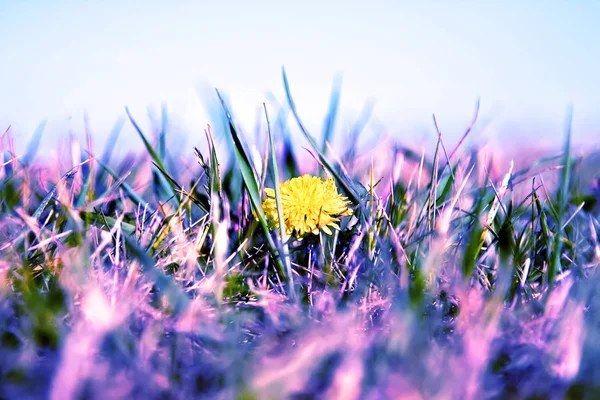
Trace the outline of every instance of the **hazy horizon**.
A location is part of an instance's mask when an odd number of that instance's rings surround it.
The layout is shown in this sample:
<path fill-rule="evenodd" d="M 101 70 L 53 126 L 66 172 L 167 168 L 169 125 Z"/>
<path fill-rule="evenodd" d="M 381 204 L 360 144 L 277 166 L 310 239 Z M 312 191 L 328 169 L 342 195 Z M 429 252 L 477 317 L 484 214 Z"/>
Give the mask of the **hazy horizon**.
<path fill-rule="evenodd" d="M 280 69 L 285 65 L 299 111 L 316 135 L 327 110 L 330 90 L 337 73 L 343 78 L 338 129 L 342 134 L 367 102 L 375 102 L 371 130 L 383 130 L 405 141 L 436 137 L 430 115 L 435 112 L 449 142 L 460 136 L 471 119 L 476 99 L 481 98 L 481 121 L 491 121 L 482 134 L 499 140 L 506 136 L 552 143 L 561 141 L 567 105 L 574 104 L 573 141 L 592 144 L 600 140 L 600 119 L 596 106 L 600 104 L 599 77 L 600 26 L 594 22 L 600 15 L 600 3 L 584 2 L 569 4 L 562 2 L 541 3 L 512 1 L 478 4 L 462 1 L 443 3 L 375 2 L 371 3 L 347 2 L 342 8 L 332 2 L 298 5 L 272 4 L 263 0 L 251 4 L 242 2 L 164 4 L 154 1 L 142 3 L 110 1 L 83 5 L 73 1 L 13 3 L 0 5 L 0 45 L 8 56 L 0 66 L 0 131 L 9 125 L 22 148 L 42 120 L 49 120 L 43 146 L 51 147 L 56 137 L 72 133 L 83 136 L 83 113 L 88 113 L 91 129 L 101 143 L 127 104 L 143 126 L 148 128 L 147 106 L 159 112 L 165 102 L 180 135 L 192 145 L 211 118 L 205 106 L 215 100 L 212 88 L 217 87 L 230 99 L 234 113 L 245 130 L 252 132 L 262 102 L 284 101 Z M 130 126 L 126 123 L 125 146 L 139 146 Z"/>

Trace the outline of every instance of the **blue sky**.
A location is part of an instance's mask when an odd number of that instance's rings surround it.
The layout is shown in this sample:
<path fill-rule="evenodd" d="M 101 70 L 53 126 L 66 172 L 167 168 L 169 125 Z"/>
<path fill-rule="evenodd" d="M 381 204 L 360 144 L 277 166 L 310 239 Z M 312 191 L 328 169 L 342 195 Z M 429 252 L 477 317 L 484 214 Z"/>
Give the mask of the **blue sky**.
<path fill-rule="evenodd" d="M 471 116 L 476 97 L 481 96 L 483 117 L 492 118 L 497 125 L 496 135 L 508 131 L 538 137 L 550 138 L 561 135 L 566 106 L 572 102 L 575 107 L 575 137 L 600 139 L 600 2 L 594 1 L 318 1 L 294 2 L 257 0 L 253 1 L 38 1 L 0 0 L 0 48 L 3 56 L 0 69 L 0 130 L 10 123 L 19 138 L 29 137 L 41 119 L 50 118 L 49 129 L 61 133 L 81 130 L 82 111 L 87 109 L 94 130 L 101 138 L 127 105 L 143 119 L 148 104 L 158 108 L 163 100 L 188 132 L 198 132 L 210 119 L 202 107 L 213 95 L 209 89 L 216 86 L 227 94 L 241 123 L 252 129 L 257 110 L 270 92 L 283 101 L 280 68 L 285 65 L 300 112 L 312 127 L 320 126 L 327 105 L 331 84 L 337 71 L 343 75 L 341 128 L 371 99 L 376 101 L 374 120 L 406 139 L 412 131 L 432 133 L 431 115 L 434 111 L 451 136 L 459 135 Z"/>

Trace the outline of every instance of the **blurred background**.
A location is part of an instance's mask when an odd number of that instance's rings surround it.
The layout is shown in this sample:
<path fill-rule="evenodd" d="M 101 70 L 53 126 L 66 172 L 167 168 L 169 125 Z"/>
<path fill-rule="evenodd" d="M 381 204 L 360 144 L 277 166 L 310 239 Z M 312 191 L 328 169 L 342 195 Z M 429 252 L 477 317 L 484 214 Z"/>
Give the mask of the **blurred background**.
<path fill-rule="evenodd" d="M 79 1 L 0 1 L 0 135 L 9 125 L 21 150 L 42 120 L 48 120 L 41 147 L 52 151 L 58 138 L 70 135 L 84 137 L 84 114 L 97 143 L 101 145 L 127 105 L 145 130 L 158 118 L 164 103 L 170 115 L 170 140 L 183 148 L 204 141 L 203 128 L 215 119 L 215 87 L 225 93 L 242 128 L 253 132 L 263 101 L 272 106 L 285 102 L 280 67 L 285 66 L 300 114 L 317 137 L 327 110 L 331 88 L 337 76 L 342 78 L 340 113 L 335 129 L 343 135 L 367 104 L 375 104 L 366 135 L 389 134 L 408 145 L 431 142 L 436 136 L 431 116 L 435 113 L 448 141 L 454 143 L 470 123 L 477 98 L 481 98 L 480 120 L 474 135 L 504 145 L 559 146 L 562 139 L 567 105 L 574 104 L 573 141 L 588 148 L 600 142 L 600 23 L 600 1 L 532 1 L 320 1 L 290 2 L 259 0 L 251 1 Z M 119 141 L 121 149 L 141 148 L 141 142 L 127 121 Z"/>

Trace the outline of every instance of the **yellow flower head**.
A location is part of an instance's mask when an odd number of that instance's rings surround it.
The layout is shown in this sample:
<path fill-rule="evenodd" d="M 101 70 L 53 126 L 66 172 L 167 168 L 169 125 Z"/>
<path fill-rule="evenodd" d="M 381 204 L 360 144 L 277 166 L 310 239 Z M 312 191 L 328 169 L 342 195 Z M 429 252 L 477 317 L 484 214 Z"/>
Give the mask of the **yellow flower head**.
<path fill-rule="evenodd" d="M 325 180 L 311 175 L 305 175 L 285 181 L 280 185 L 280 189 L 282 208 L 286 233 L 290 236 L 295 232 L 297 238 L 301 239 L 309 233 L 318 234 L 320 229 L 329 234 L 333 233 L 330 228 L 340 229 L 337 223 L 338 217 L 352 215 L 352 210 L 347 207 L 352 203 L 348 199 L 338 193 L 334 180 L 330 178 Z M 265 188 L 266 197 L 263 202 L 262 206 L 270 225 L 271 229 L 279 229 L 279 220 L 274 188 Z"/>

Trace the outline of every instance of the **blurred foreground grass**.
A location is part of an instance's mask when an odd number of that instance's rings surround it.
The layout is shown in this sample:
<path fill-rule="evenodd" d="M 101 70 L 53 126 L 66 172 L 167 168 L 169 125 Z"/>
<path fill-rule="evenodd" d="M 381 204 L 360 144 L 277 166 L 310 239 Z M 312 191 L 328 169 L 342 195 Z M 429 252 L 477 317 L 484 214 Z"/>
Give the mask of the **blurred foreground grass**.
<path fill-rule="evenodd" d="M 600 329 L 598 213 L 597 207 L 599 164 L 571 155 L 568 129 L 563 152 L 525 165 L 495 165 L 477 149 L 444 142 L 441 132 L 432 156 L 419 155 L 396 144 L 358 150 L 355 143 L 365 121 L 359 120 L 346 146 L 338 151 L 327 144 L 332 140 L 339 92 L 334 92 L 320 143 L 304 128 L 284 75 L 288 106 L 306 140 L 308 151 L 292 147 L 283 112 L 278 112 L 272 125 L 265 106 L 264 139 L 251 145 L 237 127 L 224 101 L 225 130 L 206 130 L 206 147 L 178 155 L 166 148 L 167 114 L 153 136 L 141 130 L 128 110 L 129 120 L 137 129 L 145 151 L 116 161 L 111 156 L 119 131 L 115 131 L 103 153 L 75 142 L 53 163 L 36 163 L 36 136 L 24 155 L 15 154 L 8 131 L 2 136 L 0 146 L 0 398 L 274 398 L 378 399 L 383 398 L 599 398 L 600 390 Z M 340 230 L 297 238 L 269 222 L 261 207 L 265 187 L 274 188 L 278 213 L 282 211 L 279 183 L 306 173 L 334 178 L 339 191 L 351 201 L 353 215 L 340 217 Z M 231 162 L 224 163 L 216 142 L 224 143 Z"/>

